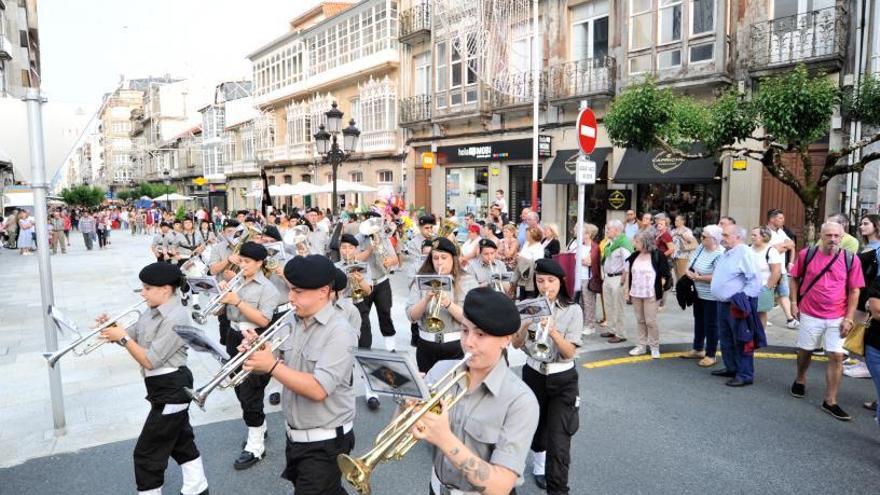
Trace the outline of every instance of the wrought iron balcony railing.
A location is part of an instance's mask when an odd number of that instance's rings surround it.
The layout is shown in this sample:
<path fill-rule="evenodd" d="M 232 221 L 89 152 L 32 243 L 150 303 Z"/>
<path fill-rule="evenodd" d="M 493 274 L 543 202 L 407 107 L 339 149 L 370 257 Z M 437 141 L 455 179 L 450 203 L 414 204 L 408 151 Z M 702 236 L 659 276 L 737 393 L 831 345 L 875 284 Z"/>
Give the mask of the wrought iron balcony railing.
<path fill-rule="evenodd" d="M 417 4 L 400 14 L 399 19 L 400 26 L 399 31 L 399 41 L 403 42 L 415 39 L 422 35 L 427 35 L 430 33 L 432 20 L 431 13 L 430 4 L 426 2 Z"/>
<path fill-rule="evenodd" d="M 828 8 L 752 24 L 750 34 L 750 56 L 749 65 L 752 70 L 757 70 L 789 65 L 837 59 L 842 59 L 845 50 L 846 22 L 846 11 L 841 6 Z"/>
<path fill-rule="evenodd" d="M 491 91 L 491 104 L 493 109 L 500 110 L 509 109 L 533 104 L 533 75 L 532 71 L 518 71 L 509 73 L 504 80 L 496 80 L 495 85 L 500 89 Z M 540 101 L 545 102 L 547 93 L 547 73 L 542 70 L 540 81 Z"/>
<path fill-rule="evenodd" d="M 411 97 L 403 98 L 399 104 L 399 110 L 398 121 L 401 126 L 409 125 L 430 120 L 432 115 L 432 100 L 431 95 L 417 95 Z"/>
<path fill-rule="evenodd" d="M 566 99 L 607 94 L 609 96 L 614 94 L 614 83 L 616 76 L 616 63 L 613 57 L 604 56 L 600 57 L 573 61 L 555 65 L 549 68 L 548 95 L 551 100 L 562 100 Z"/>

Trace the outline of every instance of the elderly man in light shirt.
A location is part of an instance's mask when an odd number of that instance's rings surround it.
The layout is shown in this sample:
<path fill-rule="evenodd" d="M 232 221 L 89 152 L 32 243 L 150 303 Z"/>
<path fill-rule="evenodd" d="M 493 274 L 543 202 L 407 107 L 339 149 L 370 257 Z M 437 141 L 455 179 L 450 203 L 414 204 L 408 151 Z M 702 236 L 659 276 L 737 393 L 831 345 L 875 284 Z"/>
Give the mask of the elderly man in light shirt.
<path fill-rule="evenodd" d="M 735 386 L 749 385 L 753 382 L 754 372 L 754 358 L 752 353 L 745 350 L 745 343 L 737 340 L 734 320 L 731 314 L 731 300 L 736 294 L 743 293 L 750 298 L 757 298 L 762 289 L 761 276 L 750 248 L 743 243 L 747 235 L 745 229 L 734 224 L 724 227 L 721 244 L 726 250 L 717 260 L 711 283 L 711 294 L 718 299 L 718 318 L 719 340 L 725 369 L 713 371 L 711 375 L 731 378 L 726 385 Z"/>
<path fill-rule="evenodd" d="M 608 241 L 602 253 L 603 291 L 604 305 L 608 330 L 600 335 L 605 338 L 609 338 L 608 343 L 618 343 L 626 341 L 624 323 L 624 305 L 625 299 L 622 275 L 625 270 L 627 258 L 634 252 L 633 246 L 623 232 L 623 223 L 619 220 L 611 220 L 606 227 Z"/>

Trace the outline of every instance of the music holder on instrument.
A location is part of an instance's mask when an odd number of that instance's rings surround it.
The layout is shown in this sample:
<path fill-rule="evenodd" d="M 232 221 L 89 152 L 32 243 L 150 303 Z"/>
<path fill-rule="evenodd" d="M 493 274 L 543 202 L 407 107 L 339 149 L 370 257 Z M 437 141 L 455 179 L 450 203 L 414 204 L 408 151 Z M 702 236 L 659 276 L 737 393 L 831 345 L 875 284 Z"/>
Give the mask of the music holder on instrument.
<path fill-rule="evenodd" d="M 429 388 L 422 377 L 411 355 L 407 352 L 393 352 L 382 350 L 355 348 L 352 351 L 357 365 L 361 370 L 371 391 L 377 394 L 392 396 L 399 400 L 413 399 L 419 401 L 423 401 L 430 398 Z"/>
<path fill-rule="evenodd" d="M 214 277 L 204 276 L 206 277 L 188 277 L 186 279 L 192 293 L 197 294 L 205 293 L 209 298 L 218 295 L 221 291 Z"/>

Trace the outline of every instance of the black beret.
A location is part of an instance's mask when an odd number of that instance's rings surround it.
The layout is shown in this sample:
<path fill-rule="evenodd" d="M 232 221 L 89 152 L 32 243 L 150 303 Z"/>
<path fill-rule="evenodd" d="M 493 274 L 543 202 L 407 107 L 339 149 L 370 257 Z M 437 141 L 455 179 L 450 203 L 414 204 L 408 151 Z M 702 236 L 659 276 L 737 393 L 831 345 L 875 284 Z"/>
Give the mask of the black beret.
<path fill-rule="evenodd" d="M 268 256 L 268 251 L 263 245 L 250 241 L 243 244 L 239 252 L 240 256 L 249 258 L 256 261 L 260 261 L 265 260 Z"/>
<path fill-rule="evenodd" d="M 170 285 L 173 287 L 179 287 L 183 279 L 183 274 L 177 265 L 163 262 L 156 262 L 148 265 L 141 270 L 139 274 L 139 278 L 143 283 L 154 286 L 159 286 Z"/>
<path fill-rule="evenodd" d="M 256 223 L 257 219 L 252 216 L 246 216 L 245 221 L 245 222 Z"/>
<path fill-rule="evenodd" d="M 171 223 L 167 222 L 161 222 L 160 224 L 160 228 L 163 227 L 167 227 L 171 228 L 172 227 Z"/>
<path fill-rule="evenodd" d="M 343 243 L 347 243 L 351 245 L 356 247 L 360 245 L 357 239 L 354 235 L 348 234 L 342 234 L 340 237 L 340 244 Z"/>
<path fill-rule="evenodd" d="M 336 272 L 335 274 L 333 290 L 338 291 L 343 291 L 347 287 L 348 283 L 348 277 L 345 272 L 336 267 Z"/>
<path fill-rule="evenodd" d="M 380 218 L 383 216 L 379 213 L 371 210 L 369 211 L 368 211 L 364 214 L 365 218 Z"/>
<path fill-rule="evenodd" d="M 463 310 L 465 317 L 477 327 L 486 333 L 496 336 L 504 336 L 514 334 L 519 330 L 521 322 L 519 313 L 513 301 L 505 295 L 488 287 L 479 287 L 468 292 L 464 301 Z"/>
<path fill-rule="evenodd" d="M 420 217 L 419 218 L 418 222 L 420 226 L 429 225 L 436 225 L 436 217 L 433 215 L 424 215 Z"/>
<path fill-rule="evenodd" d="M 173 224 L 181 224 L 183 220 L 175 218 L 173 221 Z"/>
<path fill-rule="evenodd" d="M 481 252 L 484 248 L 490 248 L 497 249 L 497 247 L 496 243 L 489 239 L 481 239 L 479 243 L 479 248 Z"/>
<path fill-rule="evenodd" d="M 236 216 L 239 215 L 243 215 L 247 216 L 249 215 L 249 211 L 247 210 L 238 210 L 236 214 Z"/>
<path fill-rule="evenodd" d="M 231 219 L 226 219 L 223 223 L 223 228 L 236 228 L 240 225 L 238 221 L 230 218 Z"/>
<path fill-rule="evenodd" d="M 298 288 L 309 289 L 316 289 L 324 286 L 333 285 L 336 274 L 336 268 L 333 264 L 327 257 L 319 255 L 310 255 L 306 256 L 297 256 L 286 263 L 284 270 L 285 278 L 294 286 Z"/>
<path fill-rule="evenodd" d="M 425 239 L 422 244 L 421 248 L 429 247 L 433 248 L 433 240 L 431 239 Z"/>
<path fill-rule="evenodd" d="M 554 259 L 541 258 L 536 261 L 535 268 L 535 273 L 549 274 L 561 279 L 565 278 L 565 273 L 561 266 Z"/>
<path fill-rule="evenodd" d="M 282 237 L 279 230 L 273 225 L 267 225 L 263 231 L 263 235 L 272 238 L 276 241 L 281 241 Z"/>
<path fill-rule="evenodd" d="M 302 218 L 300 214 L 295 212 L 293 213 L 291 213 L 291 215 L 289 217 L 290 220 L 299 220 Z"/>
<path fill-rule="evenodd" d="M 321 213 L 321 211 L 320 209 L 316 207 L 312 207 L 307 210 L 306 209 L 307 213 Z"/>
<path fill-rule="evenodd" d="M 457 256 L 458 252 L 457 248 L 453 242 L 448 239 L 444 237 L 438 237 L 433 240 L 431 245 L 433 251 L 441 251 L 446 252 L 453 256 Z"/>

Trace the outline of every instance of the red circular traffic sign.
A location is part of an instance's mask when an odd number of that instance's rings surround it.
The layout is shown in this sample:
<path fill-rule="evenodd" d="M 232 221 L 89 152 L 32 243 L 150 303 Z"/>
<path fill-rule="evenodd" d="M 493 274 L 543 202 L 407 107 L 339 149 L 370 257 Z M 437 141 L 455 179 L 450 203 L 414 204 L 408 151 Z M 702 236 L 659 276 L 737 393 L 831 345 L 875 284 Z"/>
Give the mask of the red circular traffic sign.
<path fill-rule="evenodd" d="M 576 130 L 579 147 L 582 153 L 589 155 L 594 151 L 596 145 L 598 130 L 597 122 L 594 114 L 592 110 L 588 108 L 583 108 L 579 114 L 576 123 Z"/>

